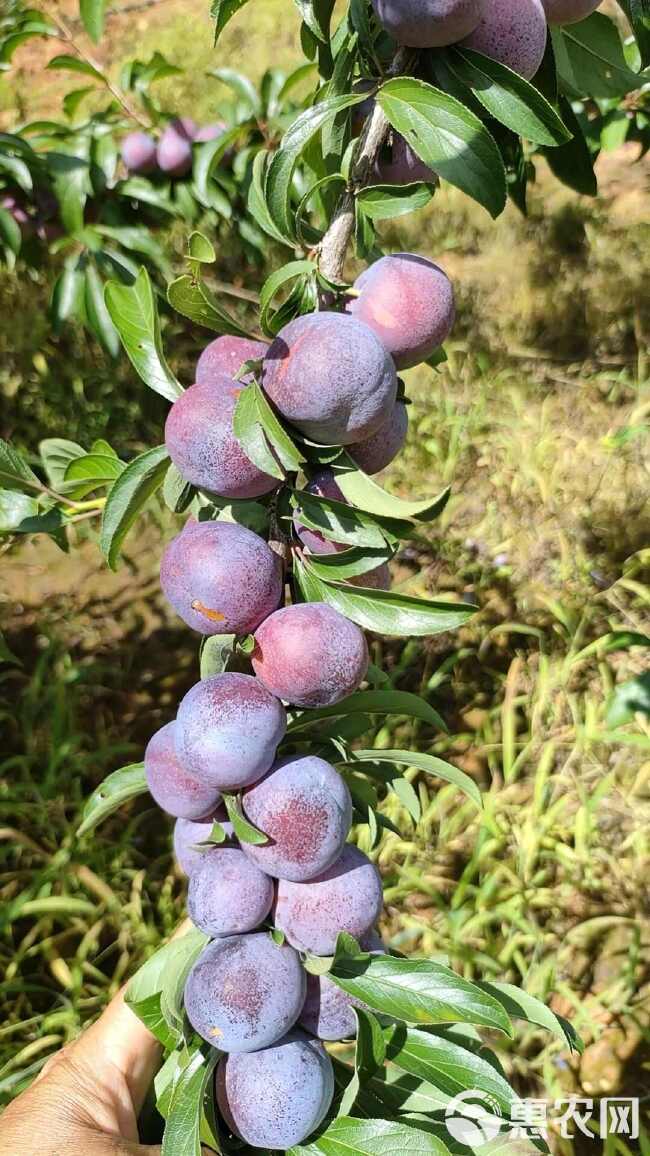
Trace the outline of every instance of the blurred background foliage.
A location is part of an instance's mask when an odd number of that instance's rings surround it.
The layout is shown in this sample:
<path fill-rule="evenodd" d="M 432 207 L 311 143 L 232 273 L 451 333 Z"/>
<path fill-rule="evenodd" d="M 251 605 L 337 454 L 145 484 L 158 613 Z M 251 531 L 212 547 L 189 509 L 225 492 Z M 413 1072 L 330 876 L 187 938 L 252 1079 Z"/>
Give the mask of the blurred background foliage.
<path fill-rule="evenodd" d="M 436 790 L 409 771 L 423 808 L 418 825 L 393 801 L 384 805 L 401 834 L 388 833 L 376 855 L 388 886 L 384 933 L 400 951 L 445 952 L 467 976 L 500 977 L 523 985 L 574 1021 L 588 1045 L 583 1059 L 570 1060 L 534 1028 L 520 1034 L 503 1058 L 522 1094 L 646 1095 L 650 1057 L 650 908 L 648 891 L 650 798 L 650 693 L 647 650 L 638 641 L 650 628 L 649 442 L 650 216 L 648 160 L 631 144 L 604 150 L 598 162 L 600 198 L 592 201 L 563 189 L 540 164 L 527 219 L 511 205 L 497 222 L 450 188 L 415 218 L 391 222 L 382 235 L 387 248 L 415 249 L 440 261 L 456 283 L 459 316 L 446 364 L 436 373 L 425 367 L 405 375 L 412 403 L 409 446 L 385 478 L 399 494 L 418 495 L 451 482 L 454 494 L 441 522 L 399 554 L 392 576 L 402 592 L 456 591 L 477 604 L 477 616 L 455 636 L 372 642 L 393 686 L 419 691 L 445 716 L 450 734 L 442 736 L 397 720 L 376 730 L 376 746 L 418 746 L 444 755 L 476 778 L 486 796 L 481 817 L 450 786 Z M 157 566 L 162 540 L 172 534 L 174 518 L 161 507 L 133 537 L 117 575 L 104 569 L 91 522 L 80 523 L 76 547 L 65 555 L 48 538 L 1 546 L 0 623 L 8 650 L 0 674 L 0 1103 L 14 1095 L 174 927 L 183 910 L 185 884 L 172 865 L 169 823 L 142 800 L 87 837 L 74 837 L 82 801 L 107 772 L 136 756 L 196 676 L 195 645 L 158 596 Z M 89 334 L 73 326 L 55 336 L 47 317 L 50 269 L 0 271 L 0 434 L 31 454 L 42 437 L 61 436 L 86 444 L 105 436 L 123 457 L 159 440 L 167 403 L 143 387 L 125 360 L 110 361 Z M 258 80 L 266 67 L 295 64 L 298 21 L 280 0 L 257 0 L 228 26 L 214 59 L 206 0 L 129 1 L 110 7 L 106 35 L 94 52 L 114 71 L 136 46 L 142 59 L 158 49 L 185 71 L 159 84 L 165 106 L 201 121 L 216 118 L 227 90 L 205 72 L 225 62 Z M 39 40 L 22 48 L 0 86 L 0 124 L 52 114 L 69 82 L 42 69 L 54 47 Z M 219 233 L 217 278 L 255 290 L 270 270 L 244 259 L 239 237 L 226 228 Z M 186 384 L 206 333 L 166 318 L 165 348 Z M 179 268 L 187 229 L 176 222 L 163 237 L 170 262 Z"/>

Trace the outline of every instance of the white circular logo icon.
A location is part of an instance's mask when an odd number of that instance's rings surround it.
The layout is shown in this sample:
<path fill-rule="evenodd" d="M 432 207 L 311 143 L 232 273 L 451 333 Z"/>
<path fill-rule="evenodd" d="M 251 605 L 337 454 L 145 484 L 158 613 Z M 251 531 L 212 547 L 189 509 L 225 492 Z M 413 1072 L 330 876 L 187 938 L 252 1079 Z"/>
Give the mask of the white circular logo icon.
<path fill-rule="evenodd" d="M 489 1094 L 477 1089 L 469 1089 L 459 1094 L 450 1101 L 445 1110 L 445 1124 L 448 1132 L 458 1142 L 473 1148 L 484 1146 L 495 1139 L 500 1133 L 503 1121 L 499 1103 Z"/>

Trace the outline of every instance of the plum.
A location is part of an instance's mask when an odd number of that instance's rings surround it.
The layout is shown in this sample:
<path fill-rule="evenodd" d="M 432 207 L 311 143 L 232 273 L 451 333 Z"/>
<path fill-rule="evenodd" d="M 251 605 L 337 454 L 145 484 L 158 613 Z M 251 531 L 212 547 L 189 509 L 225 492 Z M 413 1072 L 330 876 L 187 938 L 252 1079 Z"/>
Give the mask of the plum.
<path fill-rule="evenodd" d="M 455 318 L 454 294 L 451 282 L 442 269 L 427 259 L 413 253 L 397 253 L 382 257 L 362 273 L 353 284 L 358 295 L 347 300 L 346 311 L 372 329 L 393 358 L 397 369 L 403 370 L 415 366 L 428 358 L 449 337 Z"/>
<path fill-rule="evenodd" d="M 203 821 L 193 821 L 178 818 L 174 826 L 173 845 L 176 860 L 181 870 L 189 877 L 200 865 L 206 852 L 212 848 L 206 845 L 216 821 L 224 828 L 228 841 L 232 841 L 234 837 L 234 831 L 231 823 L 227 821 L 225 808 L 217 808 L 213 816 Z M 206 844 L 203 849 L 200 844 Z"/>
<path fill-rule="evenodd" d="M 188 522 L 180 534 L 173 539 L 164 552 L 160 572 L 161 587 L 166 597 L 180 616 L 189 626 L 205 635 L 230 634 L 245 635 L 253 631 L 280 603 L 283 585 L 279 560 L 263 539 L 239 524 L 222 521 Z"/>
<path fill-rule="evenodd" d="M 233 378 L 245 361 L 261 359 L 269 348 L 265 342 L 229 335 L 225 335 L 217 338 L 208 344 L 198 359 L 195 372 L 195 381 L 200 384 L 211 384 L 216 378 L 217 382 L 225 375 L 229 378 Z"/>
<path fill-rule="evenodd" d="M 298 954 L 287 944 L 277 945 L 266 932 L 215 939 L 202 953 L 190 972 L 185 987 L 185 1008 L 192 1027 L 212 1045 L 227 1053 L 250 1053 L 274 1044 L 294 1026 L 303 1005 L 306 992 L 306 978 Z"/>
<path fill-rule="evenodd" d="M 370 475 L 378 473 L 388 466 L 402 449 L 407 437 L 409 423 L 407 406 L 402 401 L 398 401 L 385 425 L 371 437 L 348 447 L 349 455 L 363 472 Z"/>
<path fill-rule="evenodd" d="M 266 392 L 279 411 L 308 438 L 320 444 L 346 445 L 367 438 L 384 424 L 391 412 L 396 399 L 397 381 L 393 363 L 373 331 L 356 318 L 342 314 L 321 312 L 298 317 L 283 328 L 270 346 L 263 363 L 262 382 Z"/>
<path fill-rule="evenodd" d="M 331 1061 L 322 1044 L 299 1029 L 294 1029 L 274 1044 L 254 1053 L 226 1055 L 220 1060 L 216 1076 L 216 1094 L 219 1110 L 231 1132 L 252 1147 L 280 1150 L 286 1150 L 306 1139 L 322 1122 L 331 1104 L 334 1092 L 334 1075 Z"/>
<path fill-rule="evenodd" d="M 122 140 L 120 148 L 122 160 L 129 172 L 144 175 L 152 173 L 157 167 L 157 147 L 154 138 L 148 133 L 141 131 L 136 131 L 128 134 Z"/>
<path fill-rule="evenodd" d="M 262 685 L 274 695 L 297 706 L 308 707 L 323 707 L 339 702 L 358 688 L 366 675 L 368 664 L 368 650 L 365 638 L 360 628 L 330 606 L 322 603 L 302 603 L 280 609 L 265 620 L 255 633 L 255 646 L 251 656 L 254 671 Z"/>
<path fill-rule="evenodd" d="M 380 23 L 399 44 L 412 47 L 442 47 L 455 43 L 472 31 L 478 23 L 480 0 L 372 0 L 374 9 Z"/>
<path fill-rule="evenodd" d="M 192 166 L 192 146 L 197 130 L 197 124 L 190 118 L 184 117 L 172 120 L 166 127 L 163 132 L 157 147 L 157 163 L 161 171 L 169 176 L 178 177 L 185 175 L 189 172 Z"/>
<path fill-rule="evenodd" d="M 279 485 L 278 480 L 263 472 L 250 461 L 234 435 L 233 416 L 237 398 L 243 386 L 224 375 L 207 383 L 191 385 L 173 404 L 168 415 L 165 428 L 165 440 L 170 457 L 183 477 L 192 484 L 226 498 L 239 499 L 255 498 L 268 493 Z"/>
<path fill-rule="evenodd" d="M 348 1038 L 356 1035 L 357 1023 L 353 1010 L 355 1007 L 364 1009 L 368 1006 L 360 1000 L 350 995 L 332 981 L 326 973 L 320 976 L 307 974 L 307 994 L 298 1023 L 306 1030 L 320 1039 L 332 1041 Z M 385 954 L 385 949 L 380 936 L 376 932 L 372 931 L 359 939 L 361 949 L 375 954 Z"/>
<path fill-rule="evenodd" d="M 217 121 L 199 127 L 196 131 L 193 139 L 198 143 L 207 142 L 221 137 L 227 129 L 227 124 L 223 121 Z"/>
<path fill-rule="evenodd" d="M 201 862 L 191 874 L 188 892 L 188 914 L 194 925 L 210 936 L 227 936 L 252 931 L 261 924 L 270 912 L 274 897 L 274 888 L 271 879 L 236 846 L 218 845 L 203 852 Z"/>
<path fill-rule="evenodd" d="M 352 803 L 348 787 L 333 766 L 318 756 L 293 756 L 279 760 L 264 778 L 246 790 L 243 797 L 243 808 L 250 821 L 270 838 L 266 844 L 242 844 L 244 855 L 270 876 L 302 882 L 322 873 L 341 855 L 351 825 Z"/>
<path fill-rule="evenodd" d="M 284 880 L 278 881 L 275 911 L 276 926 L 284 932 L 289 943 L 299 950 L 312 952 L 318 955 L 334 954 L 338 932 L 345 931 L 357 938 L 366 934 L 375 924 L 382 908 L 382 885 L 378 870 L 357 847 L 347 844 L 339 859 L 321 875 L 307 882 L 295 882 Z"/>
<path fill-rule="evenodd" d="M 178 757 L 175 744 L 177 722 L 173 721 L 160 728 L 150 739 L 145 751 L 144 764 L 148 788 L 157 805 L 174 817 L 192 820 L 201 820 L 211 815 L 221 800 L 220 792 L 212 786 L 198 780 L 185 769 Z"/>
<path fill-rule="evenodd" d="M 259 681 L 249 675 L 228 672 L 203 679 L 184 696 L 179 706 L 175 738 L 177 754 L 189 773 L 205 784 L 221 791 L 231 791 L 251 784 L 261 778 L 273 763 L 278 745 L 284 735 L 286 727 L 286 714 L 282 705 Z"/>
<path fill-rule="evenodd" d="M 374 168 L 374 183 L 396 186 L 402 186 L 418 182 L 422 182 L 437 185 L 439 181 L 438 175 L 420 159 L 402 135 L 393 131 L 377 159 Z"/>
<path fill-rule="evenodd" d="M 487 56 L 505 65 L 526 79 L 532 79 L 540 67 L 545 52 L 547 37 L 547 24 L 542 0 L 480 0 L 480 20 L 474 31 L 462 41 L 463 45 Z"/>
<path fill-rule="evenodd" d="M 548 23 L 555 25 L 569 24 L 581 21 L 590 15 L 600 7 L 602 0 L 542 0 Z"/>
<path fill-rule="evenodd" d="M 4 209 L 13 219 L 20 229 L 21 237 L 25 240 L 33 235 L 35 225 L 34 218 L 29 214 L 24 200 L 18 196 L 7 194 L 0 201 L 0 207 Z"/>

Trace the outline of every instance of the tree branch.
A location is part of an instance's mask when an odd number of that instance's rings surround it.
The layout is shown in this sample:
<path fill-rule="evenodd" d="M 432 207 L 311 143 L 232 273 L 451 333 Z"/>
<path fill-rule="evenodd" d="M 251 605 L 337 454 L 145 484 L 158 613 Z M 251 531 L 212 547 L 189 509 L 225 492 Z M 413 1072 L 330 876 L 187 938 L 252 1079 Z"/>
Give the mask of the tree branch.
<path fill-rule="evenodd" d="M 48 17 L 56 25 L 60 38 L 75 52 L 77 56 L 95 70 L 100 73 L 108 90 L 129 118 L 133 120 L 146 130 L 152 128 L 151 121 L 142 114 L 131 102 L 124 92 L 113 83 L 104 71 L 102 65 L 88 52 L 79 45 L 65 20 L 56 10 L 53 4 L 48 4 L 44 7 Z"/>
<path fill-rule="evenodd" d="M 368 184 L 376 162 L 390 130 L 390 124 L 379 104 L 375 101 L 372 112 L 366 120 L 351 161 L 348 184 L 337 205 L 331 222 L 319 246 L 319 267 L 324 276 L 335 282 L 342 280 L 346 253 L 354 231 L 355 217 L 355 199 L 357 192 Z M 412 49 L 399 48 L 384 78 L 389 79 L 407 72 L 412 56 Z"/>

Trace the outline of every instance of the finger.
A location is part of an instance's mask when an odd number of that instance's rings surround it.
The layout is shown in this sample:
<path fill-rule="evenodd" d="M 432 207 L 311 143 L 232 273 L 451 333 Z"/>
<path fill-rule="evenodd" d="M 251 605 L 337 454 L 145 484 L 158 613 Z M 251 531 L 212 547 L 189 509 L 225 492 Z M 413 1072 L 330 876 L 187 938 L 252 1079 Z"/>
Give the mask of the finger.
<path fill-rule="evenodd" d="M 136 1114 L 141 1110 L 144 1099 L 161 1061 L 162 1053 L 161 1045 L 125 1002 L 123 989 L 114 998 L 100 1018 L 78 1038 L 74 1046 L 76 1060 L 86 1061 L 96 1070 L 104 1066 L 115 1068 L 124 1076 L 131 1096 Z"/>

